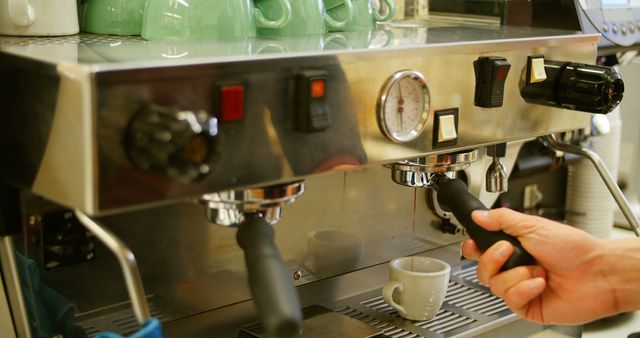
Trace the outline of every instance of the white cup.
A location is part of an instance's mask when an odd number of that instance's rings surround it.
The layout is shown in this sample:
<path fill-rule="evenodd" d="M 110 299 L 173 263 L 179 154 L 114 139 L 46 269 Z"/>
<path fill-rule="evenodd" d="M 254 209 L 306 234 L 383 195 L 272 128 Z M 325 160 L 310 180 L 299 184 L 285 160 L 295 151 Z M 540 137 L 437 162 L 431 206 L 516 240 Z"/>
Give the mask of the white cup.
<path fill-rule="evenodd" d="M 442 305 L 445 297 L 449 281 L 450 267 L 446 262 L 432 258 L 415 256 L 417 257 L 405 257 L 394 259 L 389 263 L 390 271 L 390 280 L 384 287 L 382 292 L 384 300 L 390 305 L 395 308 L 402 317 L 412 320 L 428 320 L 434 317 Z"/>
<path fill-rule="evenodd" d="M 0 35 L 29 36 L 56 36 L 77 34 L 79 31 L 77 5 L 77 0 L 0 0 Z"/>

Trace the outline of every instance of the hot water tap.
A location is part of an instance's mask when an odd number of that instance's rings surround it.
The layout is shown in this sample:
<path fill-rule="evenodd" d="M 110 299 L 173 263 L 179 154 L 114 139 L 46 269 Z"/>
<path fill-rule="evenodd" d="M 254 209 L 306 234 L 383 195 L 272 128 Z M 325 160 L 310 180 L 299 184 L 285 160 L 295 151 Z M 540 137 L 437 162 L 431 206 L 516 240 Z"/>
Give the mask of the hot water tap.
<path fill-rule="evenodd" d="M 281 207 L 296 200 L 304 191 L 304 182 L 298 182 L 234 191 L 225 191 L 205 195 L 200 198 L 200 203 L 206 206 L 208 220 L 215 224 L 238 228 L 237 242 L 244 251 L 250 287 L 264 328 L 272 337 L 292 337 L 298 334 L 302 328 L 303 317 L 300 302 L 287 268 L 274 241 L 274 226 L 281 219 Z"/>
<path fill-rule="evenodd" d="M 503 193 L 508 191 L 508 177 L 507 172 L 504 166 L 500 161 L 500 159 L 506 157 L 506 150 L 507 146 L 505 142 L 500 144 L 494 145 L 487 147 L 487 155 L 492 157 L 492 162 L 488 168 L 486 174 L 486 191 L 493 193 Z"/>
<path fill-rule="evenodd" d="M 518 266 L 535 264 L 535 260 L 522 246 L 518 239 L 503 232 L 490 232 L 476 224 L 471 217 L 471 213 L 475 210 L 488 210 L 486 206 L 477 198 L 469 192 L 465 183 L 456 177 L 458 172 L 467 168 L 477 159 L 477 150 L 465 151 L 448 154 L 433 155 L 409 161 L 398 162 L 390 165 L 393 181 L 402 185 L 415 188 L 431 188 L 436 191 L 438 204 L 444 211 L 450 211 L 464 228 L 468 234 L 477 244 L 480 249 L 486 250 L 498 241 L 505 240 L 511 243 L 514 247 L 514 252 L 502 268 L 506 270 Z"/>

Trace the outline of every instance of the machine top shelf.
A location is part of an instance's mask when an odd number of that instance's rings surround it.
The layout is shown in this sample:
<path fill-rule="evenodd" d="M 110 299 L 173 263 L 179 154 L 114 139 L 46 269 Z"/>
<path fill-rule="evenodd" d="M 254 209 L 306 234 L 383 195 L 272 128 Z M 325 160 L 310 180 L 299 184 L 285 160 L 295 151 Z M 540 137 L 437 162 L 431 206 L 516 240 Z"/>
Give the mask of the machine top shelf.
<path fill-rule="evenodd" d="M 587 35 L 574 31 L 528 27 L 503 26 L 486 22 L 450 20 L 444 18 L 437 21 L 433 20 L 424 24 L 390 25 L 370 31 L 342 32 L 325 34 L 281 37 L 264 37 L 229 40 L 214 40 L 187 41 L 183 40 L 147 41 L 138 36 L 120 36 L 85 34 L 61 37 L 20 37 L 0 36 L 0 55 L 16 57 L 50 65 L 68 64 L 88 67 L 94 72 L 138 68 L 176 66 L 196 64 L 236 62 L 310 56 L 319 56 L 398 51 L 409 49 L 446 47 L 537 39 L 549 42 L 555 40 L 576 39 L 579 34 L 590 43 L 597 43 L 598 35 Z"/>

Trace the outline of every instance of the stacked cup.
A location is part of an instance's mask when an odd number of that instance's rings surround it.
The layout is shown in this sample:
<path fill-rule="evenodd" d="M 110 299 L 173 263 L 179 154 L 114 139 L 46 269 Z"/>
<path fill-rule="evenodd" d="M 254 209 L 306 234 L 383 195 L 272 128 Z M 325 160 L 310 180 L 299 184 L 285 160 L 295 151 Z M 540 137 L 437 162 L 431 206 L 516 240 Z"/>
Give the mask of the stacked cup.
<path fill-rule="evenodd" d="M 0 35 L 27 36 L 51 36 L 72 35 L 78 33 L 79 28 L 77 15 L 76 0 L 0 0 Z"/>
<path fill-rule="evenodd" d="M 141 35 L 147 40 L 174 39 L 218 39 L 261 36 L 280 36 L 324 34 L 329 31 L 373 30 L 376 22 L 389 21 L 395 13 L 393 0 L 383 0 L 388 9 L 386 16 L 374 9 L 372 0 L 197 0 L 79 0 L 78 9 L 81 30 L 90 33 L 125 35 Z M 39 1 L 37 0 L 4 0 L 9 1 Z"/>
<path fill-rule="evenodd" d="M 125 35 L 140 35 L 142 26 L 143 17 L 145 10 L 146 0 L 80 0 L 78 3 L 78 14 L 81 30 L 85 32 L 102 34 Z"/>
<path fill-rule="evenodd" d="M 227 39 L 253 37 L 257 34 L 257 29 L 279 29 L 286 26 L 291 20 L 292 10 L 291 0 L 267 0 L 272 9 L 268 17 L 260 8 L 256 8 L 255 3 L 259 0 L 185 0 L 181 1 L 171 0 L 148 0 L 143 22 L 141 35 L 147 40 L 170 39 Z"/>
<path fill-rule="evenodd" d="M 290 0 L 266 0 L 273 4 L 276 19 L 271 20 L 266 18 L 261 11 L 255 9 L 254 0 L 109 0 L 81 0 L 79 4 L 79 14 L 82 31 L 93 33 L 123 35 L 142 35 L 145 39 L 152 40 L 178 39 L 182 40 L 193 39 L 219 39 L 245 37 L 251 37 L 256 35 L 256 27 L 277 29 L 288 23 L 291 17 L 291 7 Z"/>
<path fill-rule="evenodd" d="M 347 22 L 344 26 L 336 28 L 334 27 L 329 27 L 329 31 L 360 31 L 373 30 L 377 23 L 388 22 L 395 16 L 395 2 L 392 0 L 383 0 L 387 8 L 386 14 L 382 14 L 379 9 L 374 8 L 373 0 L 351 0 L 352 4 L 351 9 L 346 6 L 341 6 L 338 0 L 325 0 L 328 15 L 339 18 L 348 18 Z"/>

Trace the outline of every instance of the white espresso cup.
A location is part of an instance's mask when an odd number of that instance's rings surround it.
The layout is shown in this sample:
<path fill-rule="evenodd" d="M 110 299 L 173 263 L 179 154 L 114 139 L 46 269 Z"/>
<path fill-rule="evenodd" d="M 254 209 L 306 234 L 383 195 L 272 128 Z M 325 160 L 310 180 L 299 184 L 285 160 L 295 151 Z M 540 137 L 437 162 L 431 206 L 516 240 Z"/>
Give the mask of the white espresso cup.
<path fill-rule="evenodd" d="M 78 34 L 79 30 L 77 6 L 77 0 L 0 0 L 0 35 L 27 36 L 57 36 Z"/>
<path fill-rule="evenodd" d="M 434 317 L 442 305 L 446 294 L 451 267 L 445 262 L 432 258 L 415 256 L 417 257 L 403 257 L 392 260 L 389 264 L 390 280 L 383 289 L 382 294 L 385 301 L 397 310 L 402 317 L 412 320 L 428 320 Z"/>

